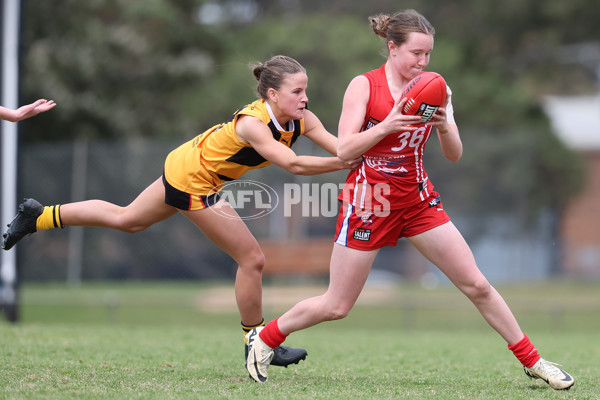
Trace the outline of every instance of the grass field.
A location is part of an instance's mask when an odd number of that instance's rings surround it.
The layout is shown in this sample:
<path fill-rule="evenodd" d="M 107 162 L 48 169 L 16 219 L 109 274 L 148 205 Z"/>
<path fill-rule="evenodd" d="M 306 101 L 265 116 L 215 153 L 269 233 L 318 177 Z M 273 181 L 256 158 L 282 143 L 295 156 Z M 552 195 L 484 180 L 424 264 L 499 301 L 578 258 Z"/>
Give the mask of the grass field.
<path fill-rule="evenodd" d="M 561 363 L 577 380 L 571 391 L 554 391 L 542 382 L 529 380 L 500 337 L 486 325 L 472 305 L 451 286 L 427 291 L 418 287 L 368 288 L 348 319 L 320 325 L 292 335 L 285 344 L 306 348 L 310 354 L 306 361 L 288 368 L 271 367 L 268 384 L 260 385 L 249 380 L 243 366 L 243 347 L 239 319 L 232 302 L 233 294 L 231 284 L 217 287 L 193 283 L 129 284 L 87 284 L 75 289 L 60 285 L 25 285 L 21 290 L 22 322 L 16 325 L 0 322 L 0 399 L 399 399 L 600 399 L 600 284 L 553 283 L 541 285 L 499 288 L 527 333 L 545 358 Z M 282 298 L 276 288 L 265 287 L 265 317 L 274 318 L 299 296 L 306 297 L 323 288 L 284 288 Z"/>

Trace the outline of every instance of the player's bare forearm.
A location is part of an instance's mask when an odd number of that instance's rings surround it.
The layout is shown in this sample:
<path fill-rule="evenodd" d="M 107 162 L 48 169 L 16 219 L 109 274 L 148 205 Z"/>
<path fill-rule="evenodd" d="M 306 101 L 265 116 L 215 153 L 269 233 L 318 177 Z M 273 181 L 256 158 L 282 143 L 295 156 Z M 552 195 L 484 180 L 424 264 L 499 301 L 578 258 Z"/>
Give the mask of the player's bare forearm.
<path fill-rule="evenodd" d="M 286 169 L 290 172 L 297 175 L 315 175 L 324 173 L 333 172 L 345 169 L 353 169 L 359 166 L 362 159 L 356 159 L 346 163 L 337 157 L 328 157 L 306 156 L 297 156 Z"/>

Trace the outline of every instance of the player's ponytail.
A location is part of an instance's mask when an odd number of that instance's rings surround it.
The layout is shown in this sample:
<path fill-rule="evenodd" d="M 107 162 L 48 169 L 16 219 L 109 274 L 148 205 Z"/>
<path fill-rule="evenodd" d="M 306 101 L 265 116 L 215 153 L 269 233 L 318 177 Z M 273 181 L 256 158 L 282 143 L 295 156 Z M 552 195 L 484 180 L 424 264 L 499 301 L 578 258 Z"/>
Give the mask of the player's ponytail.
<path fill-rule="evenodd" d="M 371 28 L 376 35 L 383 38 L 387 38 L 387 30 L 390 19 L 390 16 L 383 14 L 378 15 L 369 17 Z"/>
<path fill-rule="evenodd" d="M 263 70 L 264 66 L 261 62 L 252 65 L 253 74 L 257 81 L 260 81 L 260 77 Z"/>
<path fill-rule="evenodd" d="M 435 29 L 427 19 L 415 10 L 410 9 L 390 16 L 385 14 L 381 14 L 369 17 L 370 24 L 371 28 L 376 35 L 393 42 L 399 46 L 408 41 L 408 34 L 412 32 L 417 32 L 431 35 L 435 35 Z"/>

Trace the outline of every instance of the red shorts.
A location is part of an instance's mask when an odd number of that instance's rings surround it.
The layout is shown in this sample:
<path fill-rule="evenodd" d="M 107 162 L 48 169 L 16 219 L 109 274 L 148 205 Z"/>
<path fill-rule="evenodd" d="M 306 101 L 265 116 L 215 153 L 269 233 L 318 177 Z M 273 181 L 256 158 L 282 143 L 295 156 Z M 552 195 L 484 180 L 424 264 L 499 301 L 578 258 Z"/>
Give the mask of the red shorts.
<path fill-rule="evenodd" d="M 401 209 L 388 211 L 386 216 L 378 216 L 374 213 L 358 210 L 348 203 L 343 203 L 338 214 L 335 243 L 355 249 L 364 251 L 378 249 L 385 246 L 395 246 L 398 240 L 403 237 L 411 237 L 429 230 L 450 221 L 449 217 L 444 210 L 438 192 L 432 192 L 431 196 L 425 201 L 413 206 Z"/>

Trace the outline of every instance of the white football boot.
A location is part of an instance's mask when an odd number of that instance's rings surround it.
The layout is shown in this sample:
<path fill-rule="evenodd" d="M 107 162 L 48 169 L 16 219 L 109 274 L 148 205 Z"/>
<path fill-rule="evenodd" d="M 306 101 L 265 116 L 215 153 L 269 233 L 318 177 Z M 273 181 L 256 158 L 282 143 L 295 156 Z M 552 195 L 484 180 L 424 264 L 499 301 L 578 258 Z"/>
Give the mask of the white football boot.
<path fill-rule="evenodd" d="M 531 367 L 524 367 L 525 372 L 531 379 L 541 379 L 548 383 L 551 388 L 557 390 L 568 390 L 573 386 L 574 380 L 568 373 L 556 366 L 557 364 L 547 361 L 541 358 Z"/>
<path fill-rule="evenodd" d="M 259 332 L 265 327 L 259 327 L 251 330 L 249 333 L 245 335 L 245 341 L 248 346 L 248 356 L 246 362 L 246 367 L 251 378 L 257 382 L 262 383 L 266 382 L 268 379 L 268 368 L 274 355 L 273 349 L 266 345 L 259 336 Z"/>

